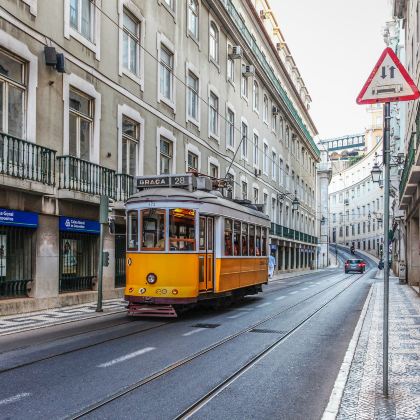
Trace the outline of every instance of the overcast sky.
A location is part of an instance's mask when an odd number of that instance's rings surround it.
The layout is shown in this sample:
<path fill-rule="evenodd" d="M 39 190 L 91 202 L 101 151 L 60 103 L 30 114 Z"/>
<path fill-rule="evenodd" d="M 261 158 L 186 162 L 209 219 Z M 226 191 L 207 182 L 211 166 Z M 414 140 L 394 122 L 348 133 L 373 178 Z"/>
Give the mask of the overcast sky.
<path fill-rule="evenodd" d="M 320 139 L 363 132 L 366 124 L 366 106 L 356 105 L 356 98 L 385 46 L 382 33 L 386 21 L 390 18 L 391 8 L 388 0 L 324 0 L 320 1 L 308 0 L 271 0 L 270 4 L 276 15 L 281 30 L 312 98 L 311 115 L 319 132 Z"/>

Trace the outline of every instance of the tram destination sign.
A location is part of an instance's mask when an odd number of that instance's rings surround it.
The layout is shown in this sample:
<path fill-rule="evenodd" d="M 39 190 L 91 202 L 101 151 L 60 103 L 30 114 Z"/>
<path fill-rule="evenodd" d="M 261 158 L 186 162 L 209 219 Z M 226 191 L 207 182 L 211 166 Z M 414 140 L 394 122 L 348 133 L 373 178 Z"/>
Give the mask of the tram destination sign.
<path fill-rule="evenodd" d="M 140 190 L 150 188 L 159 188 L 163 187 L 172 188 L 191 188 L 196 186 L 196 177 L 191 174 L 177 174 L 173 175 L 149 176 L 144 176 L 136 177 L 137 189 Z"/>

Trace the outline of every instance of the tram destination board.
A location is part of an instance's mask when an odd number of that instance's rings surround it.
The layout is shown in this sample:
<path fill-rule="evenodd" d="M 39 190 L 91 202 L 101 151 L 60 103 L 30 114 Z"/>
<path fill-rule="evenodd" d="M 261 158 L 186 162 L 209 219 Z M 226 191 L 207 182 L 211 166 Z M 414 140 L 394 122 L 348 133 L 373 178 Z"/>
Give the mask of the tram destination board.
<path fill-rule="evenodd" d="M 163 187 L 172 188 L 192 188 L 196 187 L 197 182 L 196 177 L 191 174 L 176 174 L 172 175 L 150 176 L 144 176 L 136 177 L 136 181 L 137 189 L 140 190 L 150 188 L 159 188 Z"/>

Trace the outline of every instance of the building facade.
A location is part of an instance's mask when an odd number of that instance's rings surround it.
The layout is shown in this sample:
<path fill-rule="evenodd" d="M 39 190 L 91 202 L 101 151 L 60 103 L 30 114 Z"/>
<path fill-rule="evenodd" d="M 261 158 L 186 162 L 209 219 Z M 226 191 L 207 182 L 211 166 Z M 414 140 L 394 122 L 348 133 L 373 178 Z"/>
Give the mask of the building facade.
<path fill-rule="evenodd" d="M 401 137 L 404 143 L 405 163 L 401 174 L 399 188 L 399 209 L 404 211 L 405 228 L 398 229 L 399 239 L 399 258 L 406 261 L 406 281 L 419 292 L 420 278 L 420 157 L 420 115 L 419 100 L 407 102 L 401 106 L 403 122 L 401 133 Z M 399 55 L 408 72 L 418 87 L 420 83 L 419 55 L 420 47 L 420 6 L 417 1 L 409 0 L 394 0 L 393 5 L 394 16 L 399 22 L 398 26 L 400 42 L 403 48 Z"/>
<path fill-rule="evenodd" d="M 104 250 L 110 253 L 110 263 L 104 270 L 104 298 L 122 296 L 125 277 L 125 230 L 124 201 L 134 190 L 134 176 L 192 171 L 230 180 L 232 188 L 223 192 L 229 198 L 244 199 L 263 205 L 272 219 L 271 248 L 281 270 L 305 269 L 313 265 L 316 253 L 316 167 L 320 154 L 312 138 L 318 133 L 308 113 L 310 98 L 267 2 L 219 0 L 120 0 L 113 2 L 81 0 L 4 0 L 0 9 L 0 92 L 1 96 L 0 161 L 0 313 L 11 313 L 91 301 L 96 295 L 99 196 L 104 194 L 111 198 L 110 217 L 115 223 L 115 233 L 106 233 Z M 292 199 L 299 199 L 299 209 L 292 211 Z"/>

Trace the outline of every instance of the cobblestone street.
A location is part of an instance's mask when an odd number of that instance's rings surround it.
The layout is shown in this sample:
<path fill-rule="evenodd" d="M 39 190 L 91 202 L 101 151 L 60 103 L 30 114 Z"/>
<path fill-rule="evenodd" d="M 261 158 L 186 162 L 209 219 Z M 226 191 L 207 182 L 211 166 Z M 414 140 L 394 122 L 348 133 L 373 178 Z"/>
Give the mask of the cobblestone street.
<path fill-rule="evenodd" d="M 389 399 L 384 398 L 382 394 L 382 330 L 383 282 L 377 281 L 373 286 L 373 295 L 368 309 L 344 391 L 337 419 L 343 420 L 354 419 L 420 419 L 420 369 L 419 365 L 420 343 L 420 303 L 414 290 L 406 286 L 399 284 L 397 278 L 391 278 L 390 283 L 389 356 Z"/>

